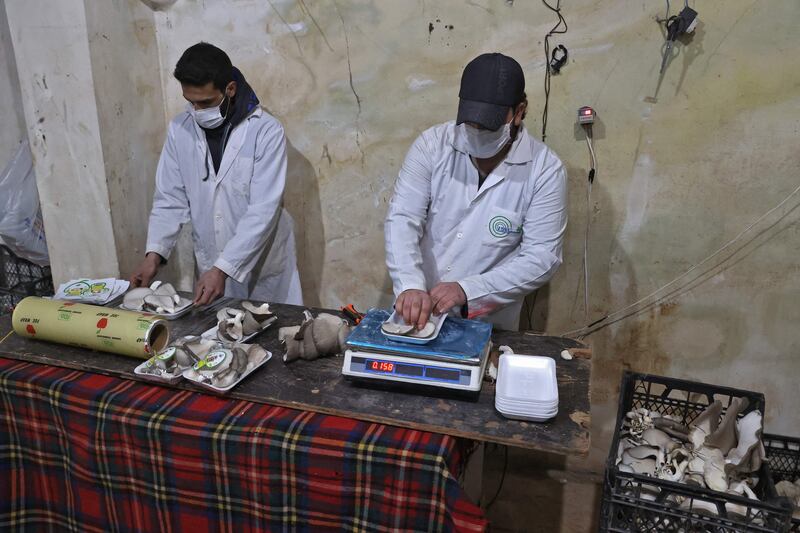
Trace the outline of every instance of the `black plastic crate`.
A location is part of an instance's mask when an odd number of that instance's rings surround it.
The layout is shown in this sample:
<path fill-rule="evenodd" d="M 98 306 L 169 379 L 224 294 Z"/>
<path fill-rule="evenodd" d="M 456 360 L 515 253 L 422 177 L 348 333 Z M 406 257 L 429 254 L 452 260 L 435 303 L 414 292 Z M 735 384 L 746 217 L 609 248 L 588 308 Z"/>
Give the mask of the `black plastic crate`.
<path fill-rule="evenodd" d="M 783 480 L 793 482 L 800 477 L 800 438 L 765 434 L 763 440 L 766 451 L 767 459 L 775 484 Z M 793 533 L 800 533 L 800 518 L 792 518 L 790 531 Z"/>
<path fill-rule="evenodd" d="M 758 473 L 759 481 L 754 489 L 760 501 L 685 484 L 632 473 L 621 472 L 616 467 L 617 452 L 625 414 L 635 408 L 644 408 L 673 416 L 688 425 L 716 400 L 721 400 L 724 414 L 734 397 L 747 397 L 750 403 L 740 416 L 757 409 L 764 413 L 764 395 L 759 393 L 652 375 L 625 372 L 621 386 L 615 433 L 607 461 L 602 501 L 600 532 L 679 532 L 684 533 L 783 532 L 788 530 L 791 511 L 786 500 L 777 497 L 769 468 L 765 461 Z M 677 500 L 681 500 L 686 508 L 678 506 Z M 714 514 L 708 513 L 709 506 L 715 510 Z"/>
<path fill-rule="evenodd" d="M 52 295 L 54 291 L 50 267 L 42 267 L 31 262 L 15 256 L 9 249 L 4 246 L 0 245 L 0 316 L 10 313 L 15 305 L 27 296 L 41 296 Z"/>

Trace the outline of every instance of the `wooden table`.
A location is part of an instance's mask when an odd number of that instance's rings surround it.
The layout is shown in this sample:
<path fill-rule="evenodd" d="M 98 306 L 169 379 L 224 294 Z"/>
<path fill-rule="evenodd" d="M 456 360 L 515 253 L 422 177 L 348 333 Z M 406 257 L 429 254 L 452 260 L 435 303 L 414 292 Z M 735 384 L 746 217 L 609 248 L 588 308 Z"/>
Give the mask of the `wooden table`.
<path fill-rule="evenodd" d="M 275 354 L 270 361 L 226 395 L 227 397 L 346 417 L 523 448 L 568 455 L 586 455 L 590 444 L 589 428 L 590 416 L 589 405 L 590 361 L 580 358 L 564 361 L 559 354 L 563 349 L 582 346 L 573 340 L 514 332 L 494 332 L 494 346 L 509 345 L 515 352 L 553 357 L 556 361 L 559 387 L 559 412 L 555 419 L 546 423 L 530 423 L 505 419 L 494 408 L 494 383 L 485 382 L 477 401 L 441 397 L 437 398 L 356 386 L 341 376 L 342 358 L 334 357 L 284 364 L 282 360 L 283 348 L 277 338 L 279 327 L 300 324 L 304 307 L 276 304 L 272 306 L 279 320 L 254 340 Z M 137 380 L 142 380 L 132 371 L 141 361 L 132 358 L 26 339 L 13 334 L 0 343 L 0 356 L 8 358 L 69 368 Z M 170 324 L 172 339 L 189 334 L 199 334 L 215 324 L 215 307 L 195 310 Z M 0 319 L 0 339 L 11 329 L 10 316 Z M 163 386 L 198 391 L 196 385 L 184 380 L 177 384 Z M 226 305 L 235 306 L 236 301 L 226 301 Z"/>

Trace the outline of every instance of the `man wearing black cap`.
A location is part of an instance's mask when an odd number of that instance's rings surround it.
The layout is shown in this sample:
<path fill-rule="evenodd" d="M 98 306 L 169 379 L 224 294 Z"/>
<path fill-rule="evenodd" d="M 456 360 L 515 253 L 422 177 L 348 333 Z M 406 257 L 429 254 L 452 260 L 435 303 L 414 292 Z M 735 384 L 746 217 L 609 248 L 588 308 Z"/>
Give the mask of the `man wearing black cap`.
<path fill-rule="evenodd" d="M 523 297 L 548 282 L 561 263 L 562 243 L 567 221 L 566 200 L 566 173 L 560 159 L 546 146 L 529 135 L 523 124 L 527 105 L 522 67 L 512 58 L 496 53 L 480 55 L 467 65 L 462 75 L 457 120 L 438 125 L 423 132 L 412 145 L 400 171 L 385 223 L 387 264 L 397 297 L 395 307 L 408 324 L 423 328 L 430 315 L 456 311 L 468 317 L 484 319 L 503 329 L 517 330 Z"/>

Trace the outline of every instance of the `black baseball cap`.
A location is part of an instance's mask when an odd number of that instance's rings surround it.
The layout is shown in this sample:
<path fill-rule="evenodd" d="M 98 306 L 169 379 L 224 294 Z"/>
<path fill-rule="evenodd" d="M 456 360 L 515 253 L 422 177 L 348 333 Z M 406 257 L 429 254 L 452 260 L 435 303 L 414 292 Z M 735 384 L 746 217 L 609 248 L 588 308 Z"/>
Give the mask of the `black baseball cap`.
<path fill-rule="evenodd" d="M 459 95 L 460 99 L 456 123 L 474 122 L 490 130 L 497 130 L 506 122 L 508 110 L 521 102 L 524 98 L 525 83 L 522 69 L 519 63 L 512 58 L 499 53 L 487 53 L 474 58 L 465 68 L 462 75 Z"/>

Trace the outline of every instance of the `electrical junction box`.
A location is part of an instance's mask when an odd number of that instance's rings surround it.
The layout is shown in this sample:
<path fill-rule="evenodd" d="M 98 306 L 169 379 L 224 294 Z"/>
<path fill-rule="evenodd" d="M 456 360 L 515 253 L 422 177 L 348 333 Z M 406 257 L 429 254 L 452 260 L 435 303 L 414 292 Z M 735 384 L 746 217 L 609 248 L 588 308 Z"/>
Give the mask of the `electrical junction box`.
<path fill-rule="evenodd" d="M 582 125 L 593 124 L 596 115 L 594 110 L 589 106 L 582 106 L 578 111 L 578 123 Z"/>

